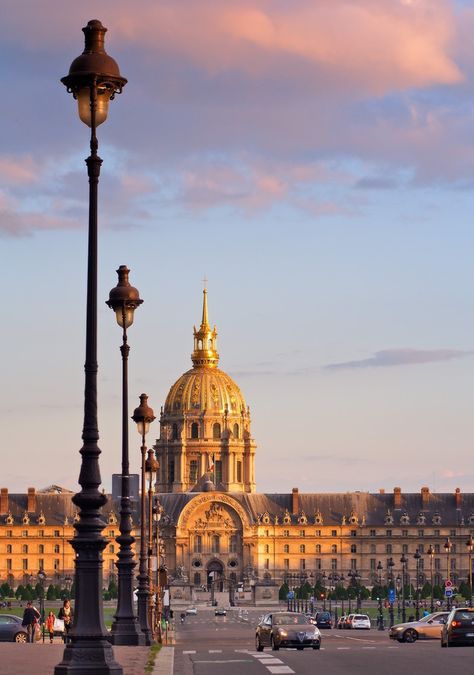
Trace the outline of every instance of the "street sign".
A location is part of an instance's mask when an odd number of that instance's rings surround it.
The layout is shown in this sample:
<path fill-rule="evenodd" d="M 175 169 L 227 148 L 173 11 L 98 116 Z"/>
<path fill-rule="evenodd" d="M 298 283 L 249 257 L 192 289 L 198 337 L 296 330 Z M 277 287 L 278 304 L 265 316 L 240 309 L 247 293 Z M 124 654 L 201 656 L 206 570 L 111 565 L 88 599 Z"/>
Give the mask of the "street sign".
<path fill-rule="evenodd" d="M 388 599 L 390 603 L 392 603 L 396 601 L 396 592 L 394 588 L 389 588 L 388 591 Z"/>
<path fill-rule="evenodd" d="M 445 588 L 451 588 L 453 586 L 453 582 L 449 579 L 446 579 L 445 582 Z"/>
<path fill-rule="evenodd" d="M 450 588 L 445 588 L 445 597 L 452 597 L 453 593 L 453 590 Z"/>
<path fill-rule="evenodd" d="M 287 594 L 287 599 L 289 600 L 293 600 L 295 595 L 294 592 L 295 591 L 289 591 Z"/>

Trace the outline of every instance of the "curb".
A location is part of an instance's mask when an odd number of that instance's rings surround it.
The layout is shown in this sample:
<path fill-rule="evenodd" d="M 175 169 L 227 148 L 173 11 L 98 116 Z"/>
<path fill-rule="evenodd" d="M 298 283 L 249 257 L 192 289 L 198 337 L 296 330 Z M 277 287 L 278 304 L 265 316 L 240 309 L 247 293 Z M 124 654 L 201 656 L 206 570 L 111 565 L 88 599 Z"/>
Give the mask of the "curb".
<path fill-rule="evenodd" d="M 173 675 L 174 663 L 174 647 L 164 646 L 158 653 L 156 657 L 155 664 L 151 675 Z"/>

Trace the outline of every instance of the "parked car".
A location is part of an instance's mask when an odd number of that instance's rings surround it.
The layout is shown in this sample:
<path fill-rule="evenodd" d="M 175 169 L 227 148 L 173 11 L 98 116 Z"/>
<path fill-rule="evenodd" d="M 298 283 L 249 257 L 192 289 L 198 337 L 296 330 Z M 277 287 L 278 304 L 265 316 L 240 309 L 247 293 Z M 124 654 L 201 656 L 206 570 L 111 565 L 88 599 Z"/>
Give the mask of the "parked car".
<path fill-rule="evenodd" d="M 266 647 L 270 647 L 275 651 L 281 648 L 295 648 L 302 651 L 306 646 L 319 651 L 321 644 L 321 635 L 319 629 L 314 625 L 310 623 L 305 615 L 300 613 L 282 612 L 273 612 L 263 616 L 256 628 L 255 639 L 256 650 L 260 652 Z"/>
<path fill-rule="evenodd" d="M 441 635 L 441 647 L 445 648 L 459 645 L 474 646 L 474 608 L 469 607 L 465 608 L 457 608 L 452 610 L 442 628 Z"/>
<path fill-rule="evenodd" d="M 407 642 L 412 643 L 419 639 L 439 639 L 444 624 L 450 612 L 435 612 L 424 617 L 417 621 L 397 624 L 390 628 L 389 635 L 390 639 L 395 639 L 401 642 Z"/>
<path fill-rule="evenodd" d="M 371 628 L 371 624 L 370 619 L 368 615 L 356 614 L 350 614 L 347 618 L 346 624 L 346 628 L 353 629 L 365 629 L 367 630 Z"/>
<path fill-rule="evenodd" d="M 27 642 L 27 634 L 26 630 L 22 625 L 22 619 L 16 615 L 4 614 L 0 614 L 0 641 L 5 641 L 23 643 Z"/>
<path fill-rule="evenodd" d="M 197 609 L 195 606 L 191 606 L 186 609 L 186 614 L 189 615 L 197 615 Z"/>
<path fill-rule="evenodd" d="M 340 630 L 345 628 L 346 626 L 346 619 L 347 619 L 346 615 L 341 615 L 338 620 L 337 623 L 336 628 Z"/>
<path fill-rule="evenodd" d="M 321 628 L 328 629 L 332 629 L 332 617 L 330 612 L 325 611 L 321 611 L 315 614 L 316 625 L 320 630 Z"/>
<path fill-rule="evenodd" d="M 309 623 L 316 625 L 316 621 L 315 617 L 311 614 L 307 613 L 305 615 Z"/>
<path fill-rule="evenodd" d="M 226 616 L 226 609 L 222 607 L 217 607 L 214 612 L 215 616 Z"/>

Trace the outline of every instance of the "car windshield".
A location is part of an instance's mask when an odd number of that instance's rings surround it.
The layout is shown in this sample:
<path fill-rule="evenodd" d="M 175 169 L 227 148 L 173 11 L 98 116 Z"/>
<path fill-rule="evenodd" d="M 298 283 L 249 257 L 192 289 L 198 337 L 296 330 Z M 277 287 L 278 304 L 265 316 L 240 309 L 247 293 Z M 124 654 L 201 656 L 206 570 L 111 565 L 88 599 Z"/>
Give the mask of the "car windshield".
<path fill-rule="evenodd" d="M 328 613 L 321 613 L 317 615 L 318 620 L 327 620 L 330 618 L 330 614 Z"/>
<path fill-rule="evenodd" d="M 368 618 L 368 616 L 366 615 L 355 615 L 354 618 L 356 620 L 367 620 Z"/>
<path fill-rule="evenodd" d="M 440 619 L 444 616 L 446 616 L 446 613 L 442 614 L 437 613 L 433 614 L 430 614 L 421 618 L 418 622 L 426 622 Z"/>
<path fill-rule="evenodd" d="M 303 615 L 299 614 L 295 614 L 287 613 L 289 614 L 274 615 L 273 620 L 274 625 L 283 625 L 300 624 L 304 624 L 308 623 L 307 618 Z"/>
<path fill-rule="evenodd" d="M 453 619 L 457 621 L 466 622 L 466 621 L 470 623 L 474 620 L 474 608 L 472 609 L 465 609 L 461 611 L 461 610 L 456 611 L 454 616 Z"/>

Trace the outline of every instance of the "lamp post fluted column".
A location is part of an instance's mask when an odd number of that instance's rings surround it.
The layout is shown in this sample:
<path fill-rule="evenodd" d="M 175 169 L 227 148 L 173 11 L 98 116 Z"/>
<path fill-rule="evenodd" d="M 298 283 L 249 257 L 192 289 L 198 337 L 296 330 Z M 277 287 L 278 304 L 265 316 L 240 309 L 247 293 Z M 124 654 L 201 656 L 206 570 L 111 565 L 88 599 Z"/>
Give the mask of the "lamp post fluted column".
<path fill-rule="evenodd" d="M 451 582 L 450 565 L 450 555 L 452 546 L 451 542 L 449 538 L 447 538 L 444 544 L 444 548 L 446 553 L 446 582 Z M 451 599 L 450 595 L 447 595 L 447 609 L 450 610 L 451 608 Z M 451 588 L 445 583 L 445 589 L 451 593 Z"/>
<path fill-rule="evenodd" d="M 383 566 L 380 560 L 377 565 L 378 579 L 379 592 L 378 605 L 378 630 L 384 631 L 384 624 L 382 604 L 382 576 Z"/>
<path fill-rule="evenodd" d="M 427 551 L 430 559 L 430 583 L 431 587 L 430 602 L 430 612 L 433 613 L 434 611 L 434 589 L 433 585 L 434 581 L 433 569 L 434 553 L 434 548 L 430 545 Z"/>
<path fill-rule="evenodd" d="M 155 590 L 155 585 L 153 582 L 152 570 L 153 548 L 153 494 L 154 496 L 153 480 L 156 476 L 158 469 L 158 463 L 154 455 L 154 450 L 149 448 L 147 458 L 145 464 L 145 471 L 148 481 L 148 499 L 147 544 L 147 571 L 149 587 L 149 600 L 148 605 L 149 625 L 154 639 L 158 632 L 156 625 L 155 604 L 152 600 Z"/>
<path fill-rule="evenodd" d="M 392 558 L 390 558 L 387 563 L 388 569 L 388 576 L 389 598 L 389 618 L 390 628 L 392 628 L 394 624 L 394 585 L 393 568 L 395 564 Z"/>
<path fill-rule="evenodd" d="M 116 565 L 118 569 L 118 597 L 117 608 L 111 630 L 112 643 L 116 645 L 136 645 L 143 644 L 143 637 L 133 605 L 133 571 L 136 565 L 132 548 L 135 539 L 132 535 L 132 512 L 130 498 L 129 451 L 128 404 L 128 360 L 130 349 L 127 339 L 127 330 L 133 323 L 135 309 L 143 302 L 137 289 L 129 284 L 129 270 L 126 265 L 121 265 L 117 271 L 118 277 L 118 284 L 109 292 L 109 300 L 105 303 L 115 312 L 117 323 L 122 329 L 122 344 L 120 348 L 122 359 L 122 436 L 121 487 L 119 535 L 116 540 L 120 547 L 117 557 Z"/>
<path fill-rule="evenodd" d="M 417 622 L 420 618 L 420 591 L 419 587 L 420 567 L 420 560 L 421 556 L 419 552 L 418 548 L 417 548 L 413 557 L 414 557 L 416 564 L 416 590 L 415 611 L 415 615 Z"/>
<path fill-rule="evenodd" d="M 99 488 L 101 481 L 99 463 L 97 397 L 97 206 L 98 183 L 102 161 L 98 155 L 97 126 L 106 120 L 109 100 L 121 91 L 127 80 L 120 75 L 117 63 L 104 50 L 105 27 L 98 20 L 91 20 L 83 30 L 85 37 L 85 48 L 83 53 L 72 62 L 68 75 L 60 80 L 78 101 L 79 117 L 90 129 L 90 155 L 86 160 L 89 182 L 89 204 L 85 375 L 84 402 L 83 445 L 80 451 L 82 458 L 79 480 L 81 491 L 74 496 L 72 501 L 79 508 L 78 519 L 74 525 L 76 532 L 71 542 L 75 553 L 75 606 L 74 623 L 69 635 L 71 640 L 65 647 L 62 662 L 55 667 L 55 675 L 91 673 L 95 675 L 122 675 L 123 669 L 114 659 L 113 649 L 108 639 L 103 616 L 102 586 L 103 582 L 103 563 L 102 552 L 107 544 L 102 534 L 105 525 L 100 512 L 107 500 Z"/>
<path fill-rule="evenodd" d="M 405 555 L 406 554 L 402 554 L 400 561 L 402 565 L 402 622 L 406 622 L 406 594 L 405 596 L 406 588 L 406 581 L 407 563 L 407 559 Z"/>
<path fill-rule="evenodd" d="M 149 622 L 150 581 L 147 570 L 147 531 L 146 524 L 147 520 L 146 507 L 146 461 L 147 449 L 145 440 L 150 424 L 155 418 L 153 411 L 147 404 L 148 396 L 145 394 L 140 394 L 140 406 L 135 409 L 132 419 L 136 422 L 138 431 L 141 436 L 142 441 L 141 446 L 141 471 L 140 548 L 138 584 L 138 617 L 141 631 L 143 633 L 146 645 L 152 644 L 152 635 Z"/>
<path fill-rule="evenodd" d="M 469 597 L 469 607 L 472 607 L 472 554 L 474 550 L 474 541 L 471 535 L 466 543 L 468 550 L 468 575 Z"/>

